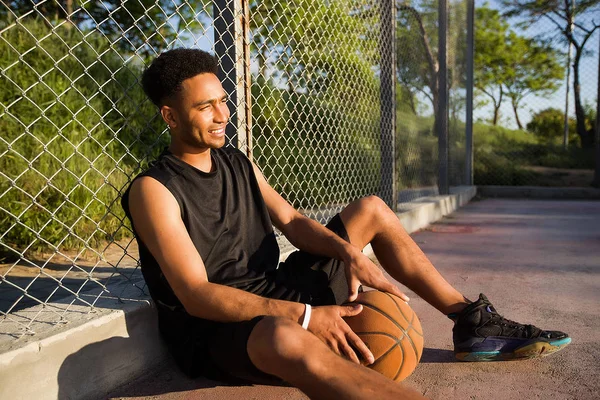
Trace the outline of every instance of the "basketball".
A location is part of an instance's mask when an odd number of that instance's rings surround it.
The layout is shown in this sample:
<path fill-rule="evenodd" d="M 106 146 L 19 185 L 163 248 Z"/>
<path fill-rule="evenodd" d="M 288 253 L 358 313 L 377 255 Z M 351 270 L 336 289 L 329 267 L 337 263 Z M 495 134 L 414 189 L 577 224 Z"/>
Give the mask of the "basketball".
<path fill-rule="evenodd" d="M 420 321 L 409 305 L 398 297 L 389 293 L 374 290 L 359 294 L 357 299 L 352 304 L 363 304 L 363 310 L 356 316 L 344 318 L 353 331 L 360 337 L 373 354 L 375 361 L 368 367 L 398 382 L 402 381 L 414 371 L 422 355 L 424 341 Z"/>

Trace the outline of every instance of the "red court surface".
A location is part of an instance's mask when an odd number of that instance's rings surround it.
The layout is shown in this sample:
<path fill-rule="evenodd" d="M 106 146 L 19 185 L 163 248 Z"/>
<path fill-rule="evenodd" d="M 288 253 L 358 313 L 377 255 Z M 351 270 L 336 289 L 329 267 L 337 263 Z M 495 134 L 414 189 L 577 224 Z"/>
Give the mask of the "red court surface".
<path fill-rule="evenodd" d="M 571 335 L 573 342 L 563 350 L 546 358 L 522 361 L 483 363 L 463 363 L 454 360 L 451 341 L 452 322 L 411 292 L 403 288 L 412 299 L 410 303 L 421 319 L 425 336 L 425 351 L 415 373 L 404 382 L 432 399 L 600 399 L 600 202 L 486 199 L 473 202 L 423 231 L 415 233 L 413 237 L 448 281 L 470 298 L 476 298 L 480 292 L 485 293 L 502 315 L 516 321 L 535 324 L 541 328 L 563 330 Z M 168 363 L 162 370 L 153 372 L 110 394 L 110 399 L 306 399 L 302 393 L 292 388 L 257 386 L 223 386 L 216 382 L 187 379 Z"/>

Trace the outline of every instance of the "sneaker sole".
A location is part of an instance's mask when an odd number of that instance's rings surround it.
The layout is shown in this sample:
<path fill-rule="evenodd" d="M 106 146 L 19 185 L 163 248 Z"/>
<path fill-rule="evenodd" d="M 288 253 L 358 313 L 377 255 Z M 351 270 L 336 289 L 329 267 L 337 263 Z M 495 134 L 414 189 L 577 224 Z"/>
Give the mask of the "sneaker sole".
<path fill-rule="evenodd" d="M 560 350 L 572 342 L 570 337 L 551 342 L 539 341 L 527 344 L 509 353 L 503 353 L 499 351 L 465 352 L 459 352 L 455 353 L 455 357 L 461 361 L 474 362 L 491 361 L 521 360 L 547 356 Z"/>

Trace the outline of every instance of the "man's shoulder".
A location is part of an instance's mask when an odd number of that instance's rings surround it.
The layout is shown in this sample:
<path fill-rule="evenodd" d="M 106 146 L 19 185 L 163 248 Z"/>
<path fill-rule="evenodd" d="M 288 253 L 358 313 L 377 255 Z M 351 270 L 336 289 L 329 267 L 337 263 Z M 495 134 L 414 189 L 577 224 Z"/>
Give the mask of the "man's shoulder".
<path fill-rule="evenodd" d="M 126 204 L 129 193 L 133 185 L 138 183 L 142 178 L 147 177 L 152 178 L 168 188 L 171 181 L 180 175 L 180 170 L 179 172 L 175 163 L 169 161 L 168 157 L 166 157 L 166 152 L 163 152 L 158 158 L 150 162 L 148 166 L 136 175 L 130 182 L 122 197 L 122 204 Z M 125 205 L 124 208 L 128 208 Z"/>
<path fill-rule="evenodd" d="M 168 186 L 169 182 L 175 178 L 181 176 L 184 168 L 179 164 L 173 160 L 169 152 L 165 150 L 158 158 L 150 162 L 147 168 L 140 172 L 135 179 L 147 176 L 153 178 L 161 183 L 165 186 Z"/>

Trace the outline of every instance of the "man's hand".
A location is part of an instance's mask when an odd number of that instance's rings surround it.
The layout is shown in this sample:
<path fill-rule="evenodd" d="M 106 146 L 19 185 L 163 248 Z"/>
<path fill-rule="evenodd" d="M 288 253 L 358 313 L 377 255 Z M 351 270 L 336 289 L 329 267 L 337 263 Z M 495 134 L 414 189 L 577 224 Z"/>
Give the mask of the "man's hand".
<path fill-rule="evenodd" d="M 319 306 L 313 308 L 308 330 L 314 334 L 337 354 L 346 358 L 360 365 L 360 361 L 355 351 L 356 349 L 361 355 L 367 364 L 371 364 L 375 361 L 373 355 L 364 343 L 351 329 L 343 319 L 343 317 L 358 315 L 362 310 L 362 305 L 349 305 L 339 306 L 336 305 L 332 306 Z"/>
<path fill-rule="evenodd" d="M 397 287 L 387 280 L 382 271 L 366 256 L 357 248 L 352 246 L 343 260 L 345 265 L 345 272 L 349 287 L 349 302 L 356 300 L 358 293 L 358 289 L 361 284 L 375 289 L 393 294 L 399 297 L 406 302 L 410 299 L 403 293 Z"/>

